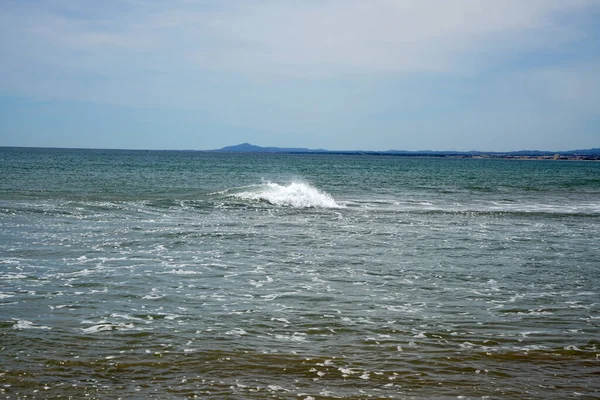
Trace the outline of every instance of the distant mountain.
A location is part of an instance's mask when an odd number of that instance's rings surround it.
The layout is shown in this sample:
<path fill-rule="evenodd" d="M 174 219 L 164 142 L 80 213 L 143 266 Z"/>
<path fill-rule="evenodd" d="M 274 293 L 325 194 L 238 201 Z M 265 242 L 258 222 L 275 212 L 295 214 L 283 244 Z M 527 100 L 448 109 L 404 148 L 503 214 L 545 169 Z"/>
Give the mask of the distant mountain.
<path fill-rule="evenodd" d="M 600 155 L 600 148 L 594 148 L 590 149 L 586 149 L 572 150 L 566 153 L 577 155 Z"/>
<path fill-rule="evenodd" d="M 217 150 L 212 150 L 214 151 L 227 152 L 260 152 L 264 151 L 264 148 L 259 146 L 254 145 L 247 143 L 242 143 L 242 144 L 230 146 L 227 146 Z"/>
<path fill-rule="evenodd" d="M 493 157 L 512 158 L 525 157 L 536 158 L 534 157 L 547 158 L 557 156 L 569 158 L 573 158 L 600 159 L 600 148 L 585 149 L 564 151 L 551 151 L 525 150 L 506 152 L 460 151 L 434 151 L 428 150 L 414 151 L 398 150 L 376 151 L 366 151 L 360 150 L 340 151 L 320 149 L 296 148 L 264 147 L 254 145 L 247 143 L 243 143 L 238 145 L 228 146 L 210 152 L 251 153 L 305 153 L 350 154 L 381 155 L 427 156 L 442 157 Z"/>
<path fill-rule="evenodd" d="M 238 145 L 228 146 L 215 150 L 211 150 L 214 152 L 224 152 L 247 153 L 315 153 L 328 152 L 328 150 L 320 149 L 296 148 L 265 147 L 258 146 L 247 143 L 243 143 Z"/>

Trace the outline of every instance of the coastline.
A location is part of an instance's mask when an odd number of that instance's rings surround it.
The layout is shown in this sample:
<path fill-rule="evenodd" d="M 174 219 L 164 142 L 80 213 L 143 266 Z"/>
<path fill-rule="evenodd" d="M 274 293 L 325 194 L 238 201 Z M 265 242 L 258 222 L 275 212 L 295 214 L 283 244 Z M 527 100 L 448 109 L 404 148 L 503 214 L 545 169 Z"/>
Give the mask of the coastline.
<path fill-rule="evenodd" d="M 600 149 L 575 150 L 554 152 L 546 151 L 529 151 L 525 150 L 509 152 L 459 151 L 415 151 L 393 150 L 382 151 L 368 150 L 336 150 L 292 148 L 264 147 L 257 146 L 245 147 L 240 145 L 224 147 L 220 149 L 208 150 L 184 149 L 122 149 L 100 148 L 34 147 L 10 146 L 0 146 L 0 150 L 9 151 L 31 150 L 38 151 L 78 151 L 101 152 L 107 151 L 128 152 L 170 152 L 193 153 L 218 153 L 241 154 L 277 154 L 300 155 L 346 155 L 369 156 L 386 156 L 420 158 L 492 159 L 515 160 L 581 161 L 600 161 Z"/>

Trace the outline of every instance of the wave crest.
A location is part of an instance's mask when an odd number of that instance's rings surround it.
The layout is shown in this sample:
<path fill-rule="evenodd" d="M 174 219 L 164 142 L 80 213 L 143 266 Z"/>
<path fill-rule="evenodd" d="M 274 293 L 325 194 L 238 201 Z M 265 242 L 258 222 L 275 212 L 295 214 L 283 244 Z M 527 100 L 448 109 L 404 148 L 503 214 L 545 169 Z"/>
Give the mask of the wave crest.
<path fill-rule="evenodd" d="M 242 199 L 264 201 L 274 205 L 283 206 L 289 206 L 295 208 L 341 208 L 341 206 L 334 200 L 332 196 L 306 183 L 300 182 L 293 182 L 287 185 L 282 185 L 271 182 L 265 182 L 264 184 L 247 187 L 245 191 L 234 194 L 233 196 Z"/>

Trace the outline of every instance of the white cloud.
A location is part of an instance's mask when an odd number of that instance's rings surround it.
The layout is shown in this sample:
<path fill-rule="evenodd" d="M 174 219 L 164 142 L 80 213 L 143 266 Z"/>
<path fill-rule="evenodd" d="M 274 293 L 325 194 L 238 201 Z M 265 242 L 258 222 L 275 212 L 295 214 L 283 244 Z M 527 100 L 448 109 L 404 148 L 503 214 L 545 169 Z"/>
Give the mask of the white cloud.
<path fill-rule="evenodd" d="M 97 7 L 90 12 L 74 3 L 61 1 L 43 2 L 38 6 L 13 3 L 13 7 L 5 5 L 3 22 L 33 44 L 31 56 L 57 63 L 105 67 L 116 60 L 131 62 L 152 62 L 168 71 L 178 64 L 194 63 L 200 68 L 299 76 L 328 76 L 342 73 L 435 71 L 458 72 L 486 65 L 485 54 L 554 46 L 577 39 L 581 34 L 575 25 L 566 26 L 557 18 L 569 13 L 600 5 L 599 1 L 571 0 L 514 0 L 492 1 L 470 0 L 440 1 L 406 0 L 333 0 L 228 2 L 226 8 L 217 2 L 181 1 L 154 3 L 130 1 L 127 7 L 115 10 L 119 3 L 103 2 L 105 8 Z"/>
<path fill-rule="evenodd" d="M 352 72 L 460 71 L 465 66 L 465 56 L 481 51 L 488 52 L 490 47 L 503 52 L 552 46 L 577 39 L 580 34 L 576 28 L 563 26 L 556 18 L 570 12 L 581 11 L 585 5 L 599 2 L 534 0 L 526 1 L 505 0 L 499 1 L 460 0 L 450 2 L 374 0 L 368 2 L 355 0 L 327 0 L 298 2 L 268 1 L 249 3 L 230 13 L 223 14 L 204 21 L 215 38 L 225 38 L 236 46 L 225 46 L 201 60 L 209 67 L 212 60 L 219 60 L 222 67 L 262 70 L 298 74 Z"/>

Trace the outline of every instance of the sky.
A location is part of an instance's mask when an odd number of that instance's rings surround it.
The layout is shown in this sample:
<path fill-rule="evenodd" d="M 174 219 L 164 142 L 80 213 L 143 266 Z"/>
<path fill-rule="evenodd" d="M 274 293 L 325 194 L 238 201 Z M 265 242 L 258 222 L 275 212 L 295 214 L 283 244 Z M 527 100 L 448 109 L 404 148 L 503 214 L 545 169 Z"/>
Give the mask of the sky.
<path fill-rule="evenodd" d="M 263 146 L 322 148 L 333 150 L 456 150 L 460 151 L 567 150 L 600 147 L 600 0 L 164 0 L 77 1 L 67 0 L 1 0 L 0 5 L 0 146 L 153 149 L 213 149 L 245 142 Z"/>

